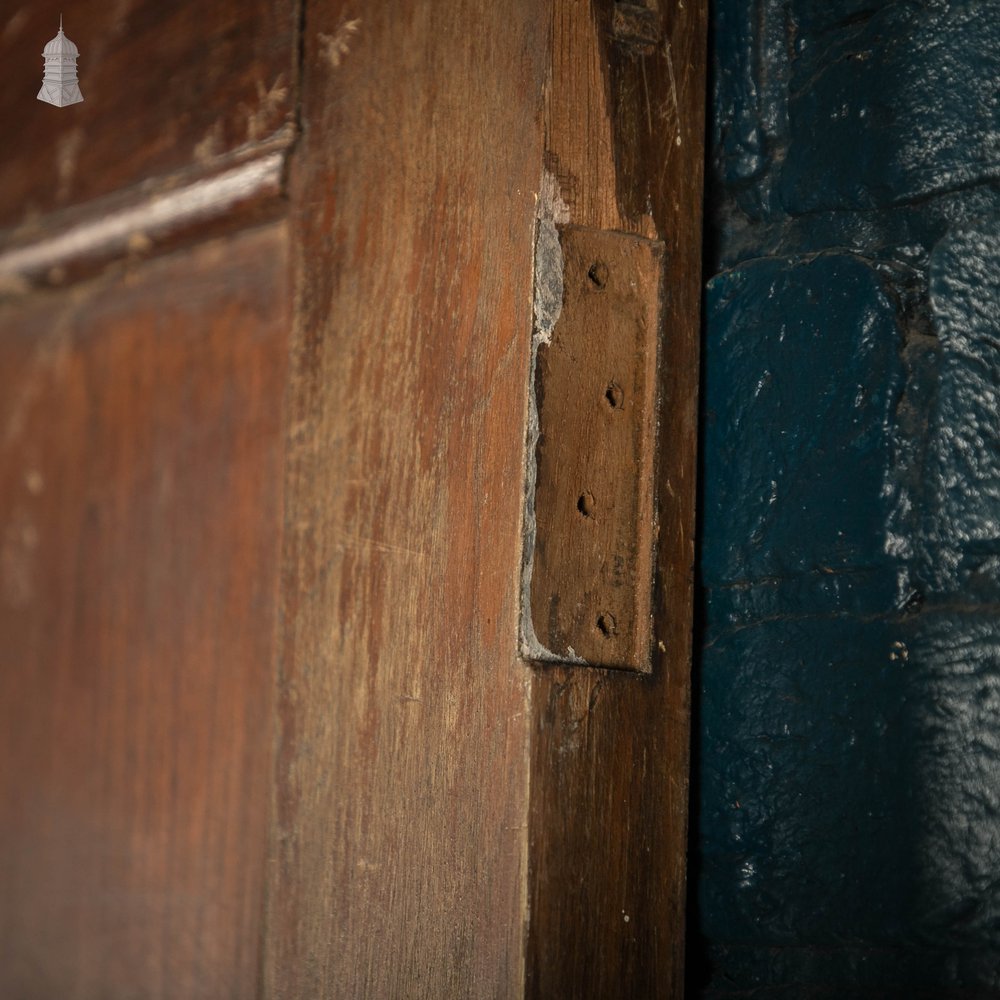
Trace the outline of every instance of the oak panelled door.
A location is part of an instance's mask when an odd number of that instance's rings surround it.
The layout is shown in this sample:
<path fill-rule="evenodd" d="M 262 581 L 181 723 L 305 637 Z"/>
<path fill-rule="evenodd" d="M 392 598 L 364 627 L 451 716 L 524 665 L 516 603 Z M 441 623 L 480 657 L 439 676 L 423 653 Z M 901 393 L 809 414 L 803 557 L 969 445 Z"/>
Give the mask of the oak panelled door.
<path fill-rule="evenodd" d="M 0 998 L 113 998 L 680 997 L 683 979 L 688 712 L 705 37 L 705 0 L 462 0 L 458 2 L 35 0 L 0 11 L 0 909 Z M 81 102 L 61 108 L 38 100 L 43 47 L 59 28 L 78 46 Z"/>

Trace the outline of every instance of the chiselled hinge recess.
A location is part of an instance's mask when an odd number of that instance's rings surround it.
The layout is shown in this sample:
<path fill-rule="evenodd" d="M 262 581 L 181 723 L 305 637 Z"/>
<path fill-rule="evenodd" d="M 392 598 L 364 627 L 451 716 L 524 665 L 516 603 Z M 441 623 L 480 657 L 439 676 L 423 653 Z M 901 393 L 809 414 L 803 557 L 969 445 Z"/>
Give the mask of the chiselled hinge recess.
<path fill-rule="evenodd" d="M 540 221 L 536 239 L 531 403 L 529 415 L 521 627 L 522 652 L 528 659 L 645 671 L 649 671 L 652 606 L 653 510 L 657 344 L 659 332 L 663 244 L 634 236 Z"/>

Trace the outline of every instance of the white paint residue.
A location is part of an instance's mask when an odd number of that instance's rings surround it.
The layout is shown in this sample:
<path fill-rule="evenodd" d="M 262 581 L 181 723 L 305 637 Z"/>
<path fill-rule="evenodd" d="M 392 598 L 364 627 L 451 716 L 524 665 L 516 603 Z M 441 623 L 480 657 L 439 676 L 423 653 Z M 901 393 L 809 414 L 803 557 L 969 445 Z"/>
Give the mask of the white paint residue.
<path fill-rule="evenodd" d="M 537 217 L 559 224 L 566 224 L 570 222 L 570 208 L 561 195 L 561 186 L 555 174 L 547 170 L 543 170 L 538 199 Z"/>
<path fill-rule="evenodd" d="M 558 225 L 570 222 L 570 209 L 561 197 L 558 181 L 554 175 L 545 170 L 542 177 L 537 204 L 534 249 L 533 298 L 533 322 L 530 362 L 525 467 L 525 494 L 523 524 L 523 551 L 521 593 L 520 638 L 521 654 L 527 660 L 587 664 L 571 647 L 565 655 L 559 655 L 541 644 L 534 629 L 531 611 L 531 585 L 536 531 L 535 500 L 537 470 L 536 453 L 539 436 L 539 419 L 534 389 L 538 350 L 540 346 L 550 344 L 553 331 L 561 313 L 564 290 L 563 278 L 564 264 Z"/>
<path fill-rule="evenodd" d="M 564 292 L 563 281 L 563 259 L 558 231 L 555 222 L 545 219 L 538 219 L 536 231 L 534 267 L 533 340 L 535 350 L 538 344 L 550 344 L 553 330 L 560 316 Z"/>

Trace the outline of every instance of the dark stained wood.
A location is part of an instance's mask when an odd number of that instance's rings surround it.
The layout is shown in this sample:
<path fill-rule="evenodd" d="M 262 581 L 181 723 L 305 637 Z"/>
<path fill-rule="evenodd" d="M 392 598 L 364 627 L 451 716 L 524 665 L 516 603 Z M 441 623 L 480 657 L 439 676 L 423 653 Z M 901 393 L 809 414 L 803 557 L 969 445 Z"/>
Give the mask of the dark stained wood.
<path fill-rule="evenodd" d="M 653 672 L 649 677 L 585 668 L 541 667 L 533 674 L 527 995 L 531 997 L 681 997 L 683 973 L 696 422 L 706 30 L 706 4 L 701 0 L 661 2 L 663 41 L 647 56 L 648 36 L 613 41 L 613 4 L 604 0 L 586 4 L 554 0 L 552 76 L 547 89 L 546 162 L 556 179 L 567 222 L 644 234 L 666 242 L 666 261 L 657 488 L 658 514 Z"/>
<path fill-rule="evenodd" d="M 231 0 L 220 2 L 134 0 L 39 0 L 13 5 L 0 18 L 0 63 L 4 68 L 0 100 L 0 121 L 5 128 L 0 163 L 0 230 L 17 226 L 21 236 L 46 231 L 46 213 L 141 184 L 150 190 L 164 187 L 164 174 L 190 175 L 212 170 L 219 160 L 241 149 L 245 151 L 283 131 L 288 142 L 292 135 L 297 20 L 293 0 Z M 57 32 L 62 11 L 66 34 L 81 49 L 78 67 L 83 103 L 60 109 L 36 100 L 43 74 L 42 48 Z"/>
<path fill-rule="evenodd" d="M 538 644 L 556 660 L 643 671 L 649 671 L 653 548 L 653 464 L 656 423 L 656 368 L 660 323 L 662 244 L 628 235 L 566 225 L 557 229 L 563 273 L 562 309 L 548 340 L 538 343 L 534 387 L 539 433 L 532 460 L 536 469 L 532 504 L 535 526 L 531 557 L 531 629 Z"/>
<path fill-rule="evenodd" d="M 59 8 L 46 0 L 0 20 L 0 56 L 13 86 L 0 95 L 0 123 L 20 129 L 0 167 L 0 383 L 0 996 L 85 1000 L 107 997 L 680 997 L 682 973 L 705 25 L 704 0 L 613 7 L 610 0 L 457 0 L 453 3 L 254 0 L 242 5 L 81 0 L 65 12 L 67 33 L 80 45 L 83 104 L 60 110 L 37 102 L 42 45 L 54 33 Z M 529 666 L 518 649 L 534 234 L 538 220 L 658 240 L 665 247 L 655 486 L 653 672 Z M 247 198 L 183 225 L 130 232 L 24 270 L 17 255 L 77 226 L 96 224 L 279 150 L 283 168 Z M 288 208 L 288 221 L 234 233 Z M 198 238 L 195 249 L 145 259 Z"/>
<path fill-rule="evenodd" d="M 133 268 L 61 292 L 30 296 L 0 308 L 0 807 L 0 996 L 15 998 L 246 998 L 255 995 L 260 963 L 263 868 L 266 848 L 278 556 L 281 528 L 282 413 L 288 326 L 287 238 L 284 226 L 273 226 Z"/>
<path fill-rule="evenodd" d="M 408 0 L 392 4 L 307 4 L 302 141 L 289 188 L 295 213 L 297 313 L 292 371 L 274 852 L 269 871 L 267 997 L 516 997 L 523 993 L 527 805 L 528 671 L 516 656 L 525 409 L 530 330 L 533 223 L 542 157 L 540 112 L 547 29 L 534 0 L 435 4 Z"/>

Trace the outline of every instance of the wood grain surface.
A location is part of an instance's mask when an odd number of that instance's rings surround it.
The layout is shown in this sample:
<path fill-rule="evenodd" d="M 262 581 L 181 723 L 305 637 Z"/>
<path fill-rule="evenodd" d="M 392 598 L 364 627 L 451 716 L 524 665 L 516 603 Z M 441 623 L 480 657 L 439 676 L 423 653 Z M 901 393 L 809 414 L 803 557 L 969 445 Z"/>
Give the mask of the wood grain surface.
<path fill-rule="evenodd" d="M 155 260 L 124 230 L 84 260 L 38 267 L 40 292 L 16 269 L 0 318 L 0 996 L 48 998 L 680 997 L 682 977 L 706 2 L 616 5 L 609 0 L 457 0 L 453 3 L 255 0 L 243 5 L 80 0 L 64 9 L 67 33 L 79 46 L 83 104 L 60 110 L 36 101 L 43 44 L 54 34 L 60 9 L 44 0 L 0 18 L 0 56 L 15 87 L 0 95 L 0 120 L 30 154 L 0 156 L 0 258 L 15 263 L 76 223 L 91 225 L 280 151 L 281 159 L 238 216 L 220 201 L 208 224 L 164 228 Z M 517 652 L 535 228 L 539 219 L 660 240 L 664 249 L 654 521 L 654 611 L 651 674 L 528 665 Z"/>
<path fill-rule="evenodd" d="M 286 230 L 278 225 L 108 275 L 98 281 L 0 306 L 0 990 L 9 998 L 244 998 L 254 996 L 258 976 L 272 730 L 273 652 L 281 523 L 282 417 L 289 307 Z"/>
<path fill-rule="evenodd" d="M 0 231 L 16 227 L 16 236 L 47 232 L 50 212 L 130 188 L 163 189 L 165 174 L 191 175 L 209 171 L 228 154 L 249 149 L 284 129 L 291 139 L 297 27 L 294 0 L 252 0 L 215 2 L 139 0 L 38 0 L 6 6 L 0 16 L 0 63 L 3 67 L 3 86 L 0 90 L 0 121 L 3 125 L 3 148 L 0 159 Z M 84 102 L 60 109 L 36 100 L 43 74 L 42 48 L 57 32 L 62 13 L 66 35 L 79 47 L 78 74 Z"/>
<path fill-rule="evenodd" d="M 656 479 L 658 509 L 653 671 L 648 677 L 586 668 L 541 667 L 533 674 L 532 699 L 529 908 L 527 995 L 531 997 L 681 997 L 683 977 L 697 385 L 701 251 L 701 221 L 707 3 L 696 0 L 668 0 L 657 9 L 661 34 L 655 45 L 614 37 L 614 4 L 607 0 L 587 4 L 554 0 L 551 79 L 547 82 L 546 165 L 557 181 L 554 201 L 569 223 L 638 233 L 665 241 L 666 259 L 660 369 L 660 431 Z"/>
<path fill-rule="evenodd" d="M 306 12 L 302 141 L 292 173 L 297 311 L 292 363 L 275 836 L 268 885 L 267 997 L 515 997 L 523 995 L 528 779 L 528 672 L 516 654 L 524 439 L 534 212 L 541 170 L 541 101 L 547 37 L 544 17 L 530 1 L 407 3 L 308 3 Z"/>

